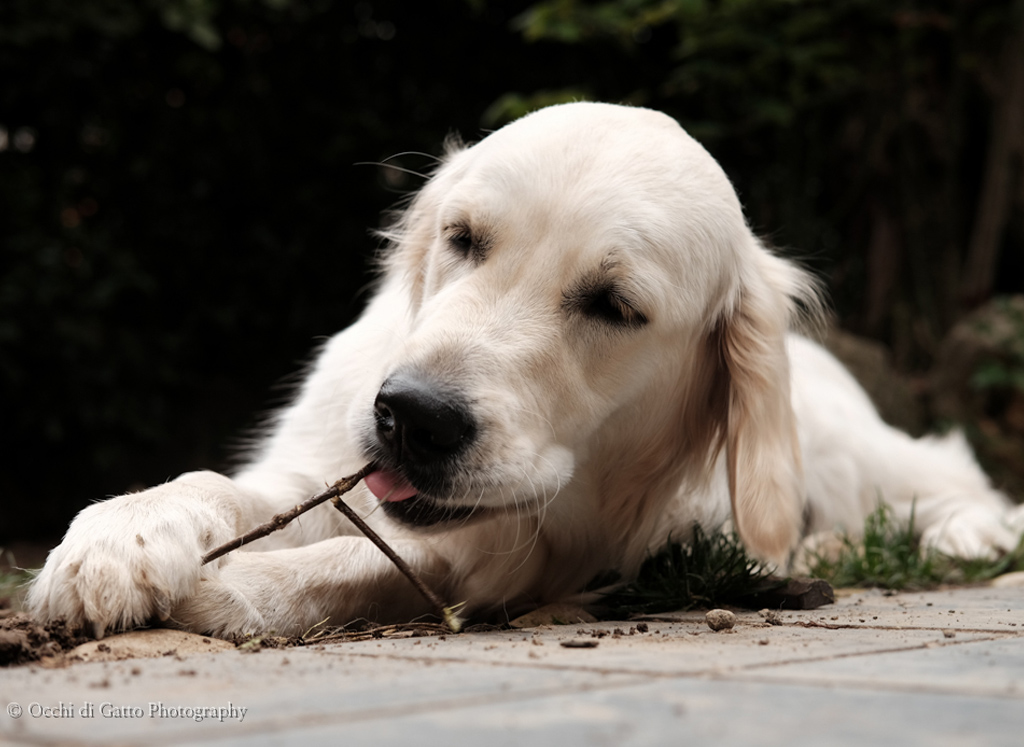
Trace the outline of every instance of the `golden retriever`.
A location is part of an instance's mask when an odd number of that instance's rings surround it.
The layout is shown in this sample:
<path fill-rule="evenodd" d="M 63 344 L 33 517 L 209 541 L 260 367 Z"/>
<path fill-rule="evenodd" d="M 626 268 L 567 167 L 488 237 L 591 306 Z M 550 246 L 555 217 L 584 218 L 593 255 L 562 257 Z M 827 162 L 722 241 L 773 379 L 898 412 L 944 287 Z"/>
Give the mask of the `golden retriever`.
<path fill-rule="evenodd" d="M 446 600 L 467 603 L 470 614 L 509 613 L 578 595 L 589 580 L 610 569 L 628 578 L 652 549 L 692 531 L 731 523 L 751 553 L 784 567 L 805 536 L 838 528 L 855 531 L 880 497 L 906 518 L 913 502 L 925 542 L 955 554 L 985 555 L 1015 547 L 1022 522 L 1005 497 L 992 489 L 960 436 L 915 440 L 885 425 L 853 378 L 818 345 L 788 332 L 797 310 L 819 309 L 814 285 L 803 271 L 766 249 L 746 225 L 737 195 L 715 160 L 669 117 L 646 109 L 577 102 L 535 112 L 468 147 L 452 148 L 392 231 L 377 290 L 360 320 L 328 342 L 293 405 L 283 411 L 251 463 L 232 477 L 194 471 L 158 487 L 91 505 L 76 518 L 31 587 L 28 604 L 36 616 L 92 623 L 97 634 L 161 621 L 201 633 L 300 632 L 321 621 L 407 621 L 430 610 L 383 554 L 327 504 L 243 551 L 201 567 L 202 554 L 373 461 L 380 467 L 347 499 Z"/>

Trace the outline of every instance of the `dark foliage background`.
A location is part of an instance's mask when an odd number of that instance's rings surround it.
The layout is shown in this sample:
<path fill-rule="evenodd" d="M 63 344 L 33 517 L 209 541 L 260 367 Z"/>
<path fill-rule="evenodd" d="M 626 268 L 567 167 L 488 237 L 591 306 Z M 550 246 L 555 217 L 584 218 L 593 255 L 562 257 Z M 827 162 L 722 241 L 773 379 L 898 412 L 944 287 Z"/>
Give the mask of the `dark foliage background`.
<path fill-rule="evenodd" d="M 7 0 L 0 7 L 0 450 L 1 538 L 55 535 L 87 501 L 166 479 L 188 469 L 226 466 L 234 443 L 288 392 L 271 390 L 299 369 L 313 347 L 359 313 L 379 214 L 420 182 L 405 171 L 360 164 L 388 161 L 404 170 L 423 171 L 442 142 L 453 130 L 470 139 L 539 104 L 581 97 L 648 105 L 671 113 L 708 145 L 736 182 L 755 228 L 808 263 L 828 281 L 842 325 L 890 344 L 903 371 L 927 369 L 945 332 L 962 314 L 996 294 L 1024 291 L 1024 5 L 1019 1 L 648 0 L 509 2 L 474 0 L 332 2 L 314 0 Z"/>

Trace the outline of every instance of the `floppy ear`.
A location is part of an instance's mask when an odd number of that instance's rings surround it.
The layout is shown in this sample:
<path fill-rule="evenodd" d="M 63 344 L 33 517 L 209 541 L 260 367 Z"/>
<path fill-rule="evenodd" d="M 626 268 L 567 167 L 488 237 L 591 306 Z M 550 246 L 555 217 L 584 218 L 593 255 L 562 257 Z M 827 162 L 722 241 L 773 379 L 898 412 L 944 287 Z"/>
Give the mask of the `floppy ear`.
<path fill-rule="evenodd" d="M 741 539 L 755 555 L 783 566 L 801 537 L 805 499 L 800 451 L 790 395 L 790 373 L 785 341 L 797 298 L 814 308 L 818 305 L 813 284 L 802 271 L 765 250 L 751 235 L 755 250 L 745 258 L 731 309 L 726 310 L 719 329 L 722 359 L 729 378 L 728 412 L 725 439 L 730 493 L 734 522 Z"/>

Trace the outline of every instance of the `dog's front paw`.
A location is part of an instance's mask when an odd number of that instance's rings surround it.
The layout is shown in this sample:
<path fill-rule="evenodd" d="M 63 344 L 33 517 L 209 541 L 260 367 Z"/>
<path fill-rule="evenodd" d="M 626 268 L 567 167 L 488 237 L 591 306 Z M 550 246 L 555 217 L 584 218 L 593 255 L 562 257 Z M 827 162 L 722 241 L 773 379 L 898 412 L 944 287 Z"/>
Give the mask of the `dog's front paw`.
<path fill-rule="evenodd" d="M 228 520 L 230 513 L 217 499 L 210 500 L 210 492 L 230 493 L 230 481 L 213 473 L 193 473 L 193 481 L 173 482 L 136 494 L 119 497 L 85 508 L 72 523 L 62 543 L 51 552 L 43 569 L 32 583 L 27 599 L 28 612 L 41 619 L 63 618 L 72 625 L 90 624 L 97 638 L 109 631 L 125 629 L 168 618 L 175 606 L 194 592 L 202 576 L 214 574 L 213 566 L 201 567 L 202 553 L 234 536 L 234 528 Z"/>

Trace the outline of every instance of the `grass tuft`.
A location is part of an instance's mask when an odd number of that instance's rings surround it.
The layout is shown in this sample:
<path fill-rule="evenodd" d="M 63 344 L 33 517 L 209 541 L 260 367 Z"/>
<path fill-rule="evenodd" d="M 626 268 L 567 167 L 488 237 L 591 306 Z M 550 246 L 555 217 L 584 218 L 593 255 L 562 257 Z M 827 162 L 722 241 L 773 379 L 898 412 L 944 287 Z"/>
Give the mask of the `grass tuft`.
<path fill-rule="evenodd" d="M 16 564 L 14 554 L 10 551 L 0 547 L 0 610 L 13 609 L 17 611 L 21 609 L 28 583 L 34 577 L 35 572 L 19 568 Z"/>
<path fill-rule="evenodd" d="M 771 568 L 749 556 L 736 535 L 719 532 L 707 535 L 697 526 L 690 544 L 682 544 L 670 541 L 664 548 L 643 563 L 636 580 L 603 596 L 602 605 L 610 613 L 618 615 L 644 614 L 721 606 L 765 589 L 781 585 L 781 580 L 771 578 Z"/>
<path fill-rule="evenodd" d="M 1013 552 L 992 560 L 951 557 L 931 548 L 922 548 L 916 538 L 913 512 L 908 523 L 898 522 L 887 505 L 879 504 L 878 508 L 865 519 L 863 538 L 859 539 L 843 536 L 839 553 L 818 553 L 811 556 L 810 569 L 813 576 L 824 579 L 836 587 L 877 587 L 896 590 L 923 590 L 945 585 L 959 585 L 983 582 L 1007 572 L 1024 569 L 1024 542 Z"/>
<path fill-rule="evenodd" d="M 25 589 L 25 585 L 33 578 L 30 572 L 17 569 L 10 569 L 6 570 L 0 569 L 0 610 L 9 608 L 20 609 L 22 599 Z"/>
<path fill-rule="evenodd" d="M 718 532 L 708 534 L 696 527 L 690 543 L 671 542 L 644 562 L 635 581 L 602 595 L 600 615 L 615 617 L 732 605 L 747 606 L 765 592 L 784 586 L 786 580 L 772 576 L 772 569 L 749 555 L 735 534 Z M 888 505 L 882 504 L 866 518 L 862 538 L 843 537 L 839 553 L 811 555 L 810 575 L 828 582 L 834 587 L 877 587 L 896 590 L 923 590 L 945 585 L 964 585 L 984 582 L 1004 573 L 1024 569 L 1024 539 L 1016 550 L 993 560 L 955 558 L 921 546 L 916 537 L 913 514 L 908 522 L 897 521 Z M 599 588 L 616 581 L 610 577 L 596 580 L 589 588 Z"/>

